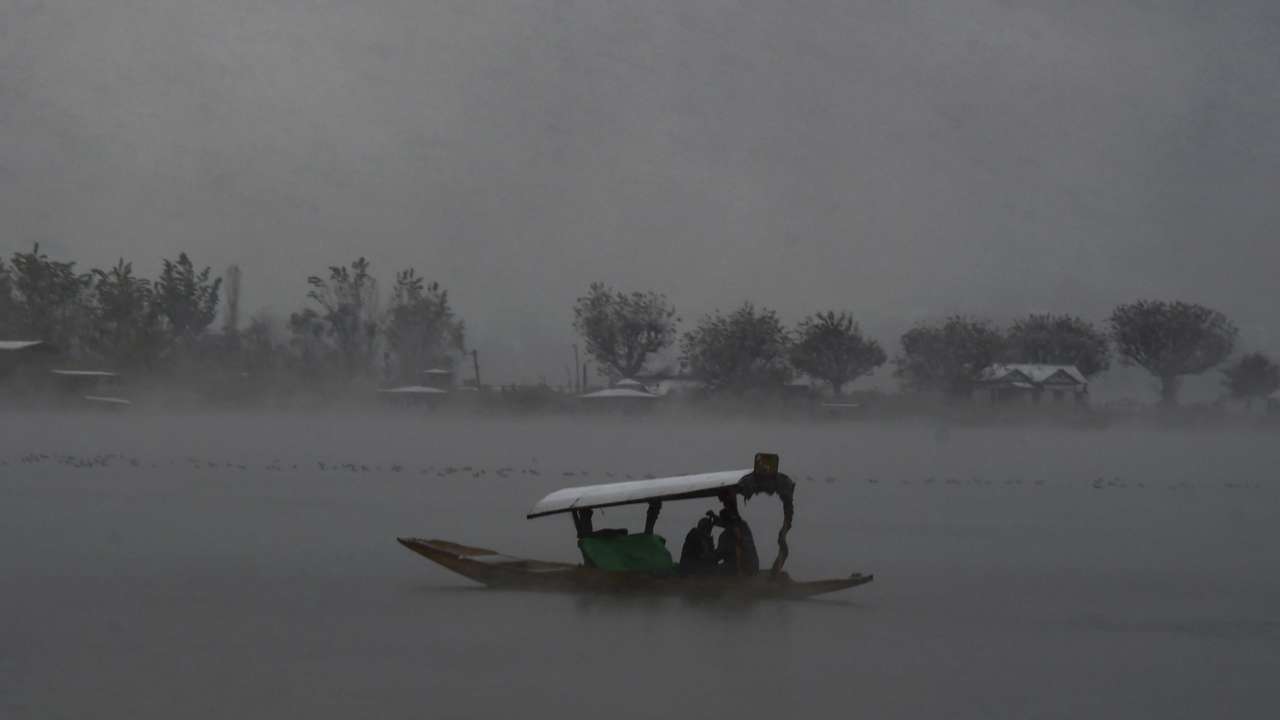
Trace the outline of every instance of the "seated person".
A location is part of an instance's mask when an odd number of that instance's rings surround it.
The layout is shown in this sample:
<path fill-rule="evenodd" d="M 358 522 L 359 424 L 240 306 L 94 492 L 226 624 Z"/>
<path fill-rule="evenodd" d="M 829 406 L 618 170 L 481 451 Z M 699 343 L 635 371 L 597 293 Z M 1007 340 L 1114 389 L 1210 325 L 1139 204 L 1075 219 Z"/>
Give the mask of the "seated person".
<path fill-rule="evenodd" d="M 714 524 L 714 514 L 708 512 L 687 535 L 683 544 L 679 564 L 679 571 L 684 574 L 704 574 L 714 571 L 717 563 L 717 555 L 712 531 Z"/>
<path fill-rule="evenodd" d="M 724 528 L 718 542 L 716 552 L 720 572 L 725 575 L 752 576 L 758 574 L 760 568 L 758 555 L 750 528 L 737 512 L 736 504 L 727 503 L 718 518 L 717 523 Z"/>

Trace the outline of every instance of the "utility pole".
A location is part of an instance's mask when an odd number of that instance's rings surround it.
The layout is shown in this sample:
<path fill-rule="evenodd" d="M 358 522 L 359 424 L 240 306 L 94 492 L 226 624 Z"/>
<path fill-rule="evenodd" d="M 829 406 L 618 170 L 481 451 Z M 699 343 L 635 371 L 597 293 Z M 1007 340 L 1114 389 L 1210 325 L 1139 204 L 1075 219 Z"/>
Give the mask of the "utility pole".
<path fill-rule="evenodd" d="M 224 325 L 224 332 L 229 336 L 234 336 L 238 333 L 240 316 L 241 270 L 238 265 L 232 264 L 227 269 L 225 273 L 225 283 L 226 295 Z"/>
<path fill-rule="evenodd" d="M 581 366 L 579 362 L 579 358 L 578 345 L 575 343 L 571 345 L 574 352 L 574 371 L 575 383 L 580 373 Z M 581 393 L 585 389 L 585 385 L 580 385 L 576 388 L 575 392 Z"/>
<path fill-rule="evenodd" d="M 471 352 L 473 363 L 474 374 L 476 390 L 481 391 L 481 381 L 480 368 L 478 360 L 478 351 L 474 348 Z"/>

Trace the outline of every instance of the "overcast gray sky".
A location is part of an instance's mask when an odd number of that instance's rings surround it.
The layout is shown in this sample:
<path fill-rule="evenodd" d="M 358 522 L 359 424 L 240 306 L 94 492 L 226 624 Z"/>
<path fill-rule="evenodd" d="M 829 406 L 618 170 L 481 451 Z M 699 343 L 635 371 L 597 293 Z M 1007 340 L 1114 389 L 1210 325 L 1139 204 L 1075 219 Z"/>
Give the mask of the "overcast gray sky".
<path fill-rule="evenodd" d="M 1224 310 L 1239 322 L 1248 345 L 1279 350 L 1280 186 L 1280 2 L 1001 2 L 996 0 L 767 2 L 616 0 L 113 0 L 6 0 L 0 4 L 0 251 L 42 242 L 52 253 L 97 266 L 124 255 L 151 275 L 162 258 L 186 249 L 200 264 L 244 266 L 245 306 L 286 313 L 303 302 L 306 275 L 365 254 L 387 279 L 408 264 L 448 286 L 496 380 L 560 378 L 569 347 L 571 302 L 591 280 L 667 292 L 687 319 L 752 298 L 792 319 L 817 308 L 848 308 L 888 345 L 912 322 L 959 311 L 1006 317 L 1033 311 L 1072 311 L 1100 321 L 1113 304 L 1143 296 L 1192 299 Z"/>

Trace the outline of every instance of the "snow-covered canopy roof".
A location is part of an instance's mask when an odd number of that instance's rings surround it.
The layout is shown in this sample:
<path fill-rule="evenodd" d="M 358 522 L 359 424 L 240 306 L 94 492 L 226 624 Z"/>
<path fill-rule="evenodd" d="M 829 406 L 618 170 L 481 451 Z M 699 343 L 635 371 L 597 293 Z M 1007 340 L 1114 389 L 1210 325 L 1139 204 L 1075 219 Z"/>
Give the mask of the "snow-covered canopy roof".
<path fill-rule="evenodd" d="M 449 370 L 441 368 L 433 368 L 422 371 L 422 374 L 427 375 L 443 376 L 447 376 L 452 375 L 452 372 Z"/>
<path fill-rule="evenodd" d="M 418 385 L 411 385 L 393 388 L 379 389 L 378 393 L 417 395 L 441 395 L 448 394 L 447 391 L 436 388 Z"/>
<path fill-rule="evenodd" d="M 619 388 L 642 388 L 645 386 L 640 382 L 631 378 L 623 378 L 613 385 Z"/>
<path fill-rule="evenodd" d="M 561 512 L 665 500 L 715 496 L 722 488 L 737 486 L 743 478 L 752 473 L 751 469 L 717 472 L 568 488 L 555 491 L 536 503 L 526 517 L 532 518 Z"/>
<path fill-rule="evenodd" d="M 596 399 L 619 398 L 644 399 L 657 399 L 659 396 L 640 390 L 615 387 L 581 395 L 579 399 Z"/>
<path fill-rule="evenodd" d="M 1073 365 L 1011 363 L 1009 364 L 995 364 L 988 367 L 980 374 L 980 381 L 987 382 L 1018 381 L 1017 375 L 1021 375 L 1025 380 L 1036 385 L 1040 385 L 1052 380 L 1057 381 L 1067 381 L 1082 385 L 1088 385 L 1088 379 Z"/>

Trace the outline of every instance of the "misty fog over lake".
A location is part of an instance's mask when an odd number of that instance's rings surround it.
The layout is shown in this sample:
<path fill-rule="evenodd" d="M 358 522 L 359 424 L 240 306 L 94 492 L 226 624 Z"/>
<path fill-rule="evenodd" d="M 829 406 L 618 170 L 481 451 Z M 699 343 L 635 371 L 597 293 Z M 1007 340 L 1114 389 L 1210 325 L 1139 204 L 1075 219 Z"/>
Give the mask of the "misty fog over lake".
<path fill-rule="evenodd" d="M 855 307 L 868 331 L 885 342 L 915 321 L 962 311 L 1007 318 L 1027 312 L 1066 311 L 1097 319 L 1116 303 L 1153 295 L 1182 297 L 1227 311 L 1262 350 L 1280 351 L 1272 304 L 1280 248 L 1273 188 L 1280 182 L 1280 21 L 1270 0 L 1087 3 L 911 0 L 842 3 L 544 1 L 532 2 L 379 0 L 375 2 L 132 0 L 98 3 L 37 0 L 0 6 L 0 212 L 10 228 L 0 245 L 22 250 L 37 240 L 51 253 L 101 267 L 125 256 L 148 273 L 181 250 L 218 269 L 237 262 L 245 270 L 244 308 L 288 315 L 306 291 L 305 275 L 364 255 L 384 270 L 413 265 L 448 286 L 497 382 L 560 380 L 573 298 L 592 280 L 667 293 L 687 318 L 754 299 L 792 317 L 820 307 Z"/>
<path fill-rule="evenodd" d="M 60 718 L 1160 718 L 1275 717 L 1280 651 L 1280 202 L 1280 3 L 1275 0 L 1059 2 L 1048 0 L 680 0 L 4 0 L 0 14 L 0 720 Z M 551 516 L 525 517 L 559 489 Z"/>
<path fill-rule="evenodd" d="M 4 498 L 0 527 L 4 627 L 0 694 L 7 717 L 115 716 L 152 717 L 427 715 L 434 717 L 697 714 L 864 713 L 879 716 L 1266 716 L 1280 641 L 1280 582 L 1269 569 L 1277 541 L 1275 468 L 1280 450 L 1270 433 L 1204 434 L 1142 430 L 1111 432 L 903 427 L 679 421 L 659 426 L 633 421 L 443 419 L 417 422 L 337 416 L 4 417 L 0 430 Z M 790 571 L 799 578 L 877 572 L 873 584 L 805 603 L 730 604 L 488 591 L 399 548 L 396 535 L 423 534 L 550 560 L 577 560 L 567 518 L 523 519 L 535 499 L 562 485 L 737 466 L 756 448 L 775 449 L 799 486 Z M 674 543 L 710 502 L 670 503 L 657 528 Z M 775 501 L 753 500 L 745 508 L 766 556 L 780 518 Z M 639 527 L 642 508 L 605 510 L 610 525 Z"/>

